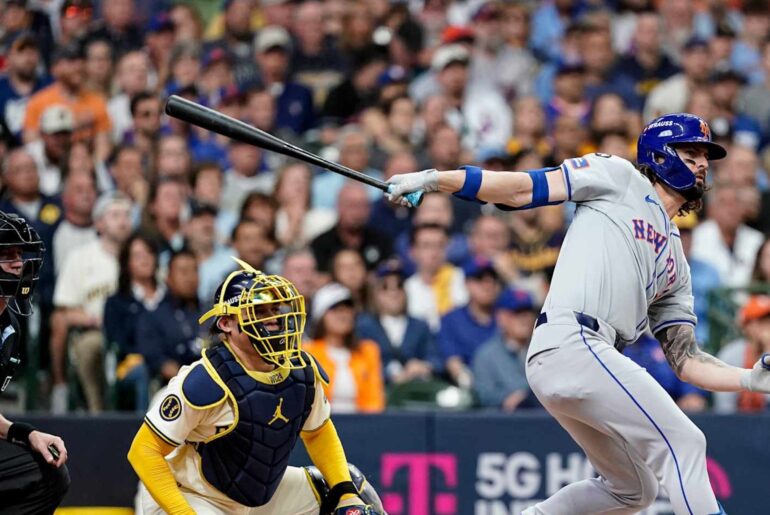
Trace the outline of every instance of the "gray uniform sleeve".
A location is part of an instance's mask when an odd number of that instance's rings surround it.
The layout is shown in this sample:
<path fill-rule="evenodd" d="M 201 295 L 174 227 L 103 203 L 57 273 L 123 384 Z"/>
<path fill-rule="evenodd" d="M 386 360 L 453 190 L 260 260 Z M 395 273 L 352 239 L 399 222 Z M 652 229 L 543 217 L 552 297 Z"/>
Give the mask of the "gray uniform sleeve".
<path fill-rule="evenodd" d="M 674 236 L 671 241 L 674 248 L 672 251 L 676 257 L 674 264 L 677 268 L 677 274 L 676 281 L 672 287 L 659 298 L 652 302 L 648 310 L 649 324 L 654 336 L 663 329 L 675 325 L 686 324 L 696 326 L 697 318 L 694 312 L 690 270 L 682 251 L 678 236 Z"/>
<path fill-rule="evenodd" d="M 628 187 L 631 173 L 638 173 L 631 163 L 621 158 L 604 154 L 593 153 L 580 157 L 565 160 L 561 165 L 567 187 L 568 199 L 574 202 L 585 202 L 595 200 L 618 200 L 622 198 Z"/>

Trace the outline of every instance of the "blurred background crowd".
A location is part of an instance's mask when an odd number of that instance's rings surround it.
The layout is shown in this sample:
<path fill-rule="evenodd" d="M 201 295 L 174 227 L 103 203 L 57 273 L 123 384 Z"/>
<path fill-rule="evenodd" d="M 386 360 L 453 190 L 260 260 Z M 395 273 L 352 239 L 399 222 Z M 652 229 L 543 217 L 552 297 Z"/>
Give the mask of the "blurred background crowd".
<path fill-rule="evenodd" d="M 700 342 L 731 364 L 750 367 L 770 345 L 770 208 L 770 11 L 768 0 L 564 0 L 542 1 L 420 0 L 0 0 L 0 112 L 1 210 L 19 214 L 36 226 L 48 249 L 34 317 L 27 319 L 25 372 L 10 400 L 31 410 L 145 410 L 151 396 L 183 366 L 197 359 L 208 338 L 196 319 L 212 305 L 215 288 L 236 265 L 231 256 L 292 280 L 307 300 L 306 347 L 332 376 L 328 394 L 337 412 L 378 412 L 389 406 L 513 410 L 539 407 L 526 385 L 523 359 L 574 205 L 508 213 L 435 193 L 414 211 L 392 205 L 376 190 L 193 127 L 163 114 L 164 100 L 173 93 L 202 103 L 354 169 L 385 180 L 395 173 L 476 164 L 491 170 L 522 170 L 559 165 L 564 159 L 598 151 L 634 160 L 636 136 L 645 122 L 667 112 L 688 111 L 704 118 L 730 155 L 712 168 L 711 189 L 703 212 L 677 220 L 691 268 Z M 676 379 L 652 335 L 625 349 L 687 410 L 761 411 L 768 399 L 756 394 L 709 396 Z"/>

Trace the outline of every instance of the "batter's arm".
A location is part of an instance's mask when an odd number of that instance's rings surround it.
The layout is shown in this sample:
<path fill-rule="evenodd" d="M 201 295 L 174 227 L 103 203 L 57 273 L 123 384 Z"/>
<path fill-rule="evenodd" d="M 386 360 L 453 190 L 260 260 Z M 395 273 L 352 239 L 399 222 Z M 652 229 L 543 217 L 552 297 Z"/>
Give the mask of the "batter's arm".
<path fill-rule="evenodd" d="M 564 175 L 560 167 L 551 169 L 517 172 L 503 172 L 484 170 L 456 170 L 442 171 L 430 170 L 393 176 L 388 182 L 393 186 L 388 196 L 393 202 L 400 202 L 405 194 L 417 191 L 455 193 L 460 193 L 462 198 L 503 205 L 516 208 L 533 207 L 567 200 L 568 196 Z M 462 197 L 462 190 L 467 190 L 468 194 Z"/>
<path fill-rule="evenodd" d="M 745 390 L 770 392 L 770 372 L 762 366 L 762 359 L 752 370 L 732 366 L 701 350 L 697 343 L 693 326 L 684 324 L 671 326 L 658 332 L 656 336 L 671 367 L 680 379 L 703 389 L 718 392 L 735 392 Z"/>

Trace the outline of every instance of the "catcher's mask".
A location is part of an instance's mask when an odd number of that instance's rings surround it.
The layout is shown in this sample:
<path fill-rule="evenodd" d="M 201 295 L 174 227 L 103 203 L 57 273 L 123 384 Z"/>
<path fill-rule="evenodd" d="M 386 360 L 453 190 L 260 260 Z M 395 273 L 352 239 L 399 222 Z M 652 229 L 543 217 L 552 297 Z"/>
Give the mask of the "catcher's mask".
<path fill-rule="evenodd" d="M 215 316 L 214 325 L 218 323 L 220 316 L 236 316 L 240 330 L 248 336 L 256 352 L 267 362 L 283 368 L 304 368 L 306 364 L 300 352 L 301 342 L 306 320 L 304 298 L 290 281 L 278 275 L 268 275 L 255 269 L 241 260 L 233 258 L 241 265 L 242 269 L 231 273 L 216 291 L 214 307 L 198 319 L 200 324 Z"/>
<path fill-rule="evenodd" d="M 32 313 L 32 304 L 31 299 L 39 278 L 39 273 L 42 266 L 45 247 L 38 233 L 21 217 L 11 214 L 0 212 L 0 262 L 3 266 L 0 270 L 0 297 L 7 299 L 9 308 L 18 315 L 27 316 Z"/>

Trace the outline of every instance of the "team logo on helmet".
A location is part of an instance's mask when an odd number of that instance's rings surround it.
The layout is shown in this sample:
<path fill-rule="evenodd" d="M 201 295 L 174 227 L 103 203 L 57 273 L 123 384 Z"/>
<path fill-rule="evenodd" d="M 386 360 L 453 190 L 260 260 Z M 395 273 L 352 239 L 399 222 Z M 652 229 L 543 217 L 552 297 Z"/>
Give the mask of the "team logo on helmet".
<path fill-rule="evenodd" d="M 711 138 L 711 134 L 710 129 L 708 125 L 705 121 L 701 119 L 700 122 L 700 130 L 704 138 L 710 139 Z"/>

